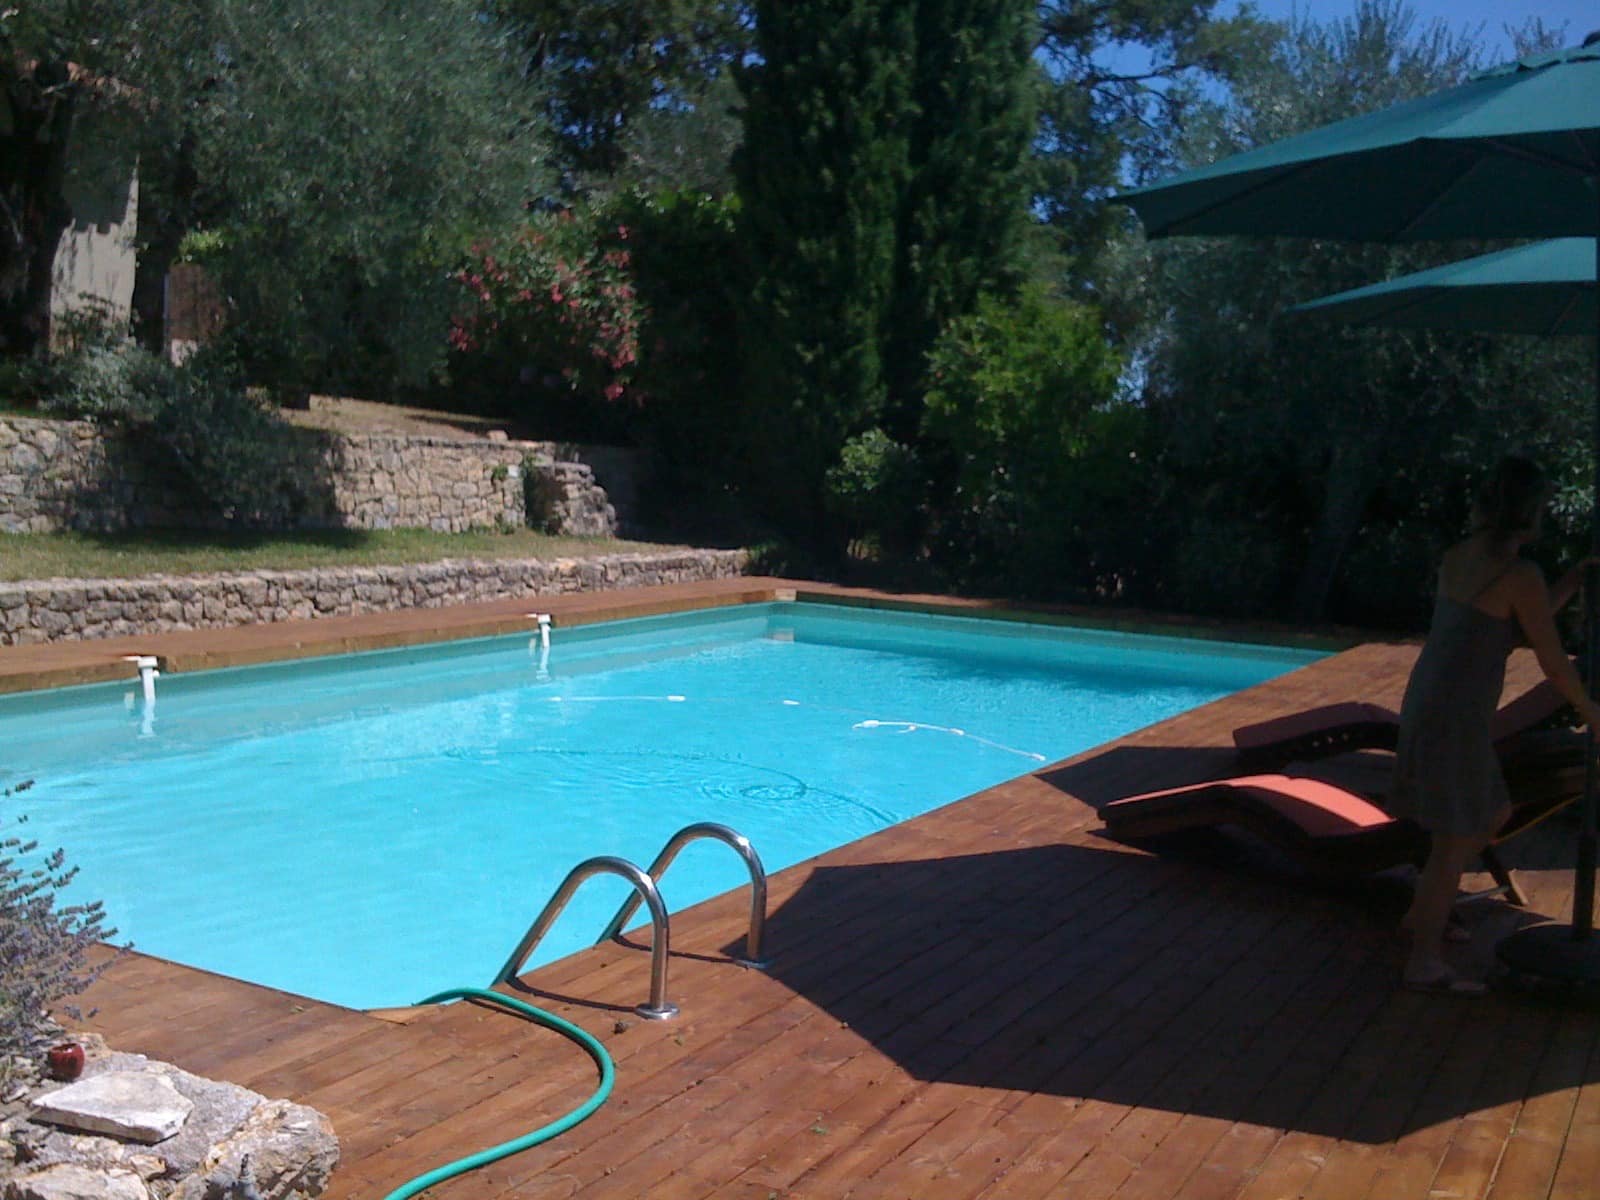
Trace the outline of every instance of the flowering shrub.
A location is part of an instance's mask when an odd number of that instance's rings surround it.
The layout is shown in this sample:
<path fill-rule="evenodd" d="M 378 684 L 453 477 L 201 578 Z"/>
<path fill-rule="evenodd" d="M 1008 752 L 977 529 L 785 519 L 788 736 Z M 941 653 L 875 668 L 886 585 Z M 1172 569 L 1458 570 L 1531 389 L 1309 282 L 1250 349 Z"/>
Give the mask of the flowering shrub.
<path fill-rule="evenodd" d="M 18 859 L 36 855 L 37 842 L 13 835 L 0 838 L 0 1080 L 4 1079 L 12 1056 L 34 1057 L 56 1032 L 47 1013 L 64 998 L 82 992 L 100 972 L 85 967 L 85 953 L 91 944 L 116 933 L 102 927 L 102 908 L 99 902 L 55 907 L 56 894 L 72 880 L 77 868 L 65 868 L 63 851 L 32 858 L 32 864 Z M 26 781 L 4 791 L 5 798 L 32 785 Z"/>
<path fill-rule="evenodd" d="M 563 210 L 534 216 L 526 226 L 501 240 L 474 245 L 471 262 L 456 274 L 465 292 L 464 304 L 453 321 L 448 339 L 462 369 L 484 357 L 515 366 L 517 380 L 546 392 L 564 392 L 580 398 L 615 402 L 627 395 L 637 399 L 634 381 L 641 313 L 631 274 L 630 229 L 624 224 L 603 224 L 598 214 Z"/>

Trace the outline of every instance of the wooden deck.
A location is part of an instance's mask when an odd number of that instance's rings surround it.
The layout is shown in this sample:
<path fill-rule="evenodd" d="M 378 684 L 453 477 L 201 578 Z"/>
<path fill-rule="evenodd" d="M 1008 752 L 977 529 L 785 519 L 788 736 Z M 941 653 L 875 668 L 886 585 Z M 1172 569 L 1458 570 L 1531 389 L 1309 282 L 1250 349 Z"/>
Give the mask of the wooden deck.
<path fill-rule="evenodd" d="M 676 1021 L 644 1022 L 630 1010 L 648 995 L 648 950 L 612 943 L 527 975 L 519 992 L 595 1033 L 617 1059 L 616 1092 L 594 1117 L 553 1141 L 437 1187 L 440 1198 L 548 1197 L 761 1200 L 804 1198 L 1235 1200 L 1592 1197 L 1600 1186 L 1600 1018 L 1505 993 L 1468 1001 L 1421 996 L 1398 989 L 1400 880 L 1379 877 L 1337 887 L 1312 883 L 1264 853 L 1235 843 L 1181 859 L 1157 857 L 1098 837 L 1096 806 L 1116 796 L 1224 771 L 1232 727 L 1316 702 L 1353 698 L 1395 701 L 1415 650 L 1402 645 L 1368 644 L 782 871 L 771 879 L 767 974 L 734 966 L 749 902 L 737 892 L 674 915 L 669 996 L 683 1008 Z M 329 1196 L 368 1200 L 439 1164 L 545 1124 L 581 1102 L 595 1086 L 593 1064 L 570 1042 L 507 1013 L 462 1003 L 387 1021 L 132 954 L 113 966 L 88 997 L 102 1009 L 93 1024 L 117 1046 L 317 1107 L 333 1118 L 344 1155 Z M 1557 819 L 1506 852 L 1540 913 L 1564 915 L 1571 896 L 1571 826 Z M 1527 918 L 1495 900 L 1468 911 L 1477 936 L 1462 960 L 1487 966 L 1494 939 Z M 1511 689 L 1531 684 L 1537 668 L 1522 654 L 1513 660 Z"/>

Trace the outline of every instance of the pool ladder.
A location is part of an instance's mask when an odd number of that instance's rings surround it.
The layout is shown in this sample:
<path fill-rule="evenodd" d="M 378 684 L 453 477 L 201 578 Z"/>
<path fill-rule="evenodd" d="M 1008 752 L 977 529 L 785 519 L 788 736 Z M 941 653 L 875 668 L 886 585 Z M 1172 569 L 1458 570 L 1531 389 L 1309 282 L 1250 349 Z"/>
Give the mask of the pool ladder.
<path fill-rule="evenodd" d="M 649 908 L 652 927 L 651 985 L 649 1002 L 636 1006 L 635 1013 L 650 1019 L 667 1019 L 677 1015 L 679 1008 L 666 999 L 666 977 L 670 940 L 669 917 L 656 883 L 687 843 L 699 839 L 719 840 L 734 849 L 744 861 L 751 878 L 750 917 L 744 956 L 734 959 L 742 966 L 764 970 L 768 964 L 762 957 L 767 897 L 766 873 L 749 839 L 725 825 L 705 821 L 682 828 L 669 839 L 647 871 L 620 857 L 600 856 L 583 861 L 568 874 L 495 977 L 493 984 L 502 984 L 518 976 L 522 966 L 582 883 L 595 875 L 610 874 L 624 879 L 635 889 L 597 939 L 596 945 L 616 937 L 642 902 Z"/>

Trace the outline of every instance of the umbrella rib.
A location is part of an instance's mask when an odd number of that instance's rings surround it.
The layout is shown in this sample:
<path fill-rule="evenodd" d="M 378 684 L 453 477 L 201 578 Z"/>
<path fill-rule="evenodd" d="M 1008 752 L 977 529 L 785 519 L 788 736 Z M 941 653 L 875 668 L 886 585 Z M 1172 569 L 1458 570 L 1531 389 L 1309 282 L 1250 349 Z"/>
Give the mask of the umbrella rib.
<path fill-rule="evenodd" d="M 1578 307 L 1582 298 L 1581 292 L 1574 292 L 1562 307 L 1560 311 L 1545 331 L 1547 335 L 1560 335 L 1565 323 Z"/>
<path fill-rule="evenodd" d="M 1584 177 L 1594 177 L 1597 172 L 1596 167 L 1554 156 L 1536 153 L 1504 140 L 1485 138 L 1480 144 L 1507 158 L 1512 158 Z M 1457 173 L 1446 187 L 1436 189 L 1430 198 L 1405 221 L 1395 228 L 1392 236 L 1402 238 L 1407 236 L 1436 209 L 1443 200 L 1486 161 L 1482 155 L 1474 155 L 1467 161 L 1464 169 Z M 1578 144 L 1583 148 L 1581 137 Z"/>
<path fill-rule="evenodd" d="M 1160 236 L 1181 233 L 1179 226 L 1204 217 L 1215 209 L 1234 205 L 1242 198 L 1253 195 L 1301 174 L 1310 168 L 1319 165 L 1316 161 L 1308 161 L 1279 172 L 1267 174 L 1260 180 L 1199 208 L 1184 213 L 1181 218 L 1176 219 L 1157 230 L 1151 230 L 1151 236 Z"/>
<path fill-rule="evenodd" d="M 1433 211 L 1437 208 L 1441 200 L 1471 175 L 1483 160 L 1479 155 L 1465 160 L 1464 168 L 1458 171 L 1446 186 L 1435 189 L 1429 198 L 1405 221 L 1396 227 L 1392 234 L 1392 238 L 1404 238 Z"/>
<path fill-rule="evenodd" d="M 1582 154 L 1580 160 L 1574 160 L 1554 155 L 1539 153 L 1500 139 L 1484 139 L 1482 144 L 1507 157 L 1520 159 L 1541 166 L 1548 167 L 1583 176 L 1595 175 L 1600 170 L 1577 130 L 1566 131 L 1575 139 Z"/>

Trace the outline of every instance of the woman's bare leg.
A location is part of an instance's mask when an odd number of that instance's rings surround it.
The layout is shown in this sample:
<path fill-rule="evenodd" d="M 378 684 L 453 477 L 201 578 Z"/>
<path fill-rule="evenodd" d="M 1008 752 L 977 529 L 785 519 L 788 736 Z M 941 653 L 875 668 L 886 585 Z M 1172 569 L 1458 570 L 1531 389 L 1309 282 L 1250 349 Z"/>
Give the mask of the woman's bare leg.
<path fill-rule="evenodd" d="M 1402 923 L 1413 935 L 1412 949 L 1404 973 L 1407 980 L 1435 979 L 1449 970 L 1443 956 L 1444 932 L 1459 889 L 1461 875 L 1504 823 L 1510 812 L 1508 805 L 1497 813 L 1490 832 L 1467 835 L 1434 834 L 1428 858 L 1418 879 L 1412 903 Z"/>
<path fill-rule="evenodd" d="M 1417 882 L 1412 904 L 1402 923 L 1412 934 L 1412 949 L 1403 974 L 1408 981 L 1435 979 L 1449 970 L 1442 955 L 1444 930 L 1459 889 L 1461 874 L 1485 842 L 1480 835 L 1448 835 L 1434 834 L 1429 855 Z"/>

